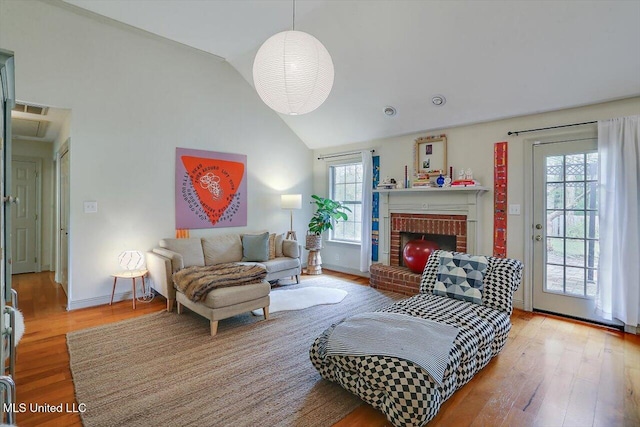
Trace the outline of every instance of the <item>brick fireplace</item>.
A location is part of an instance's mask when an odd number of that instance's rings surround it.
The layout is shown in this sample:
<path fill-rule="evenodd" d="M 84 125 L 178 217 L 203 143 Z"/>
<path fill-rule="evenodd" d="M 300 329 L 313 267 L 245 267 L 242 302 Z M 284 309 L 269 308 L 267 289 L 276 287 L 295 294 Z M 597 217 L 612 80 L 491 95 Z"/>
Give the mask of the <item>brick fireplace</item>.
<path fill-rule="evenodd" d="M 423 238 L 437 242 L 441 249 L 473 253 L 476 249 L 478 237 L 478 198 L 486 189 L 478 188 L 474 190 L 462 191 L 437 189 L 421 191 L 412 189 L 384 191 L 380 189 L 381 197 L 380 235 L 382 243 L 383 255 L 379 264 L 373 264 L 370 269 L 370 286 L 377 289 L 390 291 L 407 295 L 416 295 L 419 291 L 421 274 L 414 273 L 402 265 L 402 247 L 409 238 Z M 442 236 L 450 236 L 443 240 Z"/>
<path fill-rule="evenodd" d="M 431 240 L 437 241 L 437 236 L 451 236 L 455 237 L 455 248 L 442 248 L 445 249 L 454 249 L 461 252 L 466 252 L 467 248 L 467 219 L 466 215 L 448 215 L 426 214 L 396 213 L 392 213 L 390 223 L 391 227 L 390 242 L 390 265 L 395 266 L 399 266 L 403 264 L 401 262 L 403 246 L 403 241 L 402 237 L 403 233 L 409 233 L 424 236 L 427 240 Z M 429 236 L 434 236 L 435 238 L 430 239 Z"/>
<path fill-rule="evenodd" d="M 403 246 L 407 239 L 402 236 L 408 234 L 415 237 L 420 236 L 428 240 L 439 242 L 439 236 L 453 236 L 455 247 L 445 247 L 439 245 L 442 249 L 446 249 L 467 252 L 467 215 L 459 215 L 425 214 L 409 213 L 392 213 L 390 217 L 390 248 L 389 265 L 375 264 L 371 266 L 370 286 L 382 290 L 387 290 L 408 295 L 418 294 L 421 274 L 413 273 L 407 268 L 403 266 L 402 257 Z"/>

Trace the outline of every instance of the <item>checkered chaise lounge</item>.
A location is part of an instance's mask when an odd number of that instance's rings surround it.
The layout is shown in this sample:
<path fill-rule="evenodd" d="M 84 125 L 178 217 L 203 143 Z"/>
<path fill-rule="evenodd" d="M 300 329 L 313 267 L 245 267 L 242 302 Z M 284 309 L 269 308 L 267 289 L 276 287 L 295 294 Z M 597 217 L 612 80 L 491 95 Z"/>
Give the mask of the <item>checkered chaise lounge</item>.
<path fill-rule="evenodd" d="M 422 426 L 435 417 L 442 403 L 467 382 L 495 356 L 501 351 L 505 344 L 511 327 L 510 316 L 512 311 L 513 293 L 519 287 L 523 265 L 518 260 L 488 257 L 488 266 L 483 280 L 484 286 L 481 305 L 433 294 L 441 251 L 434 251 L 425 266 L 418 295 L 399 301 L 378 311 L 406 314 L 456 326 L 459 330 L 449 354 L 449 359 L 442 385 L 437 384 L 427 372 L 412 362 L 398 358 L 374 355 L 366 356 L 326 356 L 327 340 L 336 325 L 330 327 L 314 341 L 310 349 L 310 359 L 323 378 L 336 382 L 383 412 L 394 426 L 401 427 Z"/>

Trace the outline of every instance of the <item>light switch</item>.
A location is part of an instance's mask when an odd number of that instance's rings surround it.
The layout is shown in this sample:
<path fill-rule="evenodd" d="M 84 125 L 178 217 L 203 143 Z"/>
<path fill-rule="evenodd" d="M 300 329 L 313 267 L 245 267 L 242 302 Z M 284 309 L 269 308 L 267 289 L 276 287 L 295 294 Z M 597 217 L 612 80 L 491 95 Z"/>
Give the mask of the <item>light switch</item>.
<path fill-rule="evenodd" d="M 84 201 L 84 213 L 97 213 L 98 211 L 98 205 L 97 201 Z"/>
<path fill-rule="evenodd" d="M 520 215 L 521 211 L 520 210 L 520 204 L 510 204 L 509 207 L 509 215 Z"/>

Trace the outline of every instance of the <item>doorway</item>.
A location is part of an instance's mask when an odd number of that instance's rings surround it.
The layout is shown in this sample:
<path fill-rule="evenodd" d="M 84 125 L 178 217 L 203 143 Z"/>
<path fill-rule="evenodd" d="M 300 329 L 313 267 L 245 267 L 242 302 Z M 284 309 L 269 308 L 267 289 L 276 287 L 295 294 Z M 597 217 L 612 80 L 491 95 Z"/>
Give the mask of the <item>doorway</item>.
<path fill-rule="evenodd" d="M 39 258 L 40 248 L 40 202 L 41 196 L 40 192 L 41 162 L 39 158 L 21 157 L 14 156 L 11 163 L 12 170 L 11 193 L 18 198 L 18 202 L 12 210 L 11 230 L 12 266 L 12 274 L 39 272 L 40 268 Z"/>
<path fill-rule="evenodd" d="M 534 310 L 553 313 L 599 323 L 612 324 L 597 314 L 595 304 L 598 282 L 599 237 L 598 226 L 598 163 L 597 138 L 593 134 L 579 137 L 535 142 L 532 146 L 533 172 L 533 271 L 532 275 L 533 283 L 532 301 Z"/>
<path fill-rule="evenodd" d="M 11 239 L 11 273 L 16 274 L 38 272 L 55 272 L 55 277 L 62 275 L 65 279 L 64 283 L 51 282 L 54 287 L 60 288 L 60 293 L 69 294 L 68 278 L 68 268 L 64 264 L 64 271 L 60 273 L 60 225 L 59 221 L 60 202 L 59 175 L 60 153 L 68 151 L 71 114 L 70 110 L 37 104 L 30 101 L 18 101 L 11 112 L 12 134 L 12 176 L 11 187 L 19 200 L 12 214 Z M 67 262 L 68 257 L 64 256 L 63 262 Z M 63 208 L 68 213 L 68 205 Z M 33 177 L 35 172 L 35 187 Z"/>

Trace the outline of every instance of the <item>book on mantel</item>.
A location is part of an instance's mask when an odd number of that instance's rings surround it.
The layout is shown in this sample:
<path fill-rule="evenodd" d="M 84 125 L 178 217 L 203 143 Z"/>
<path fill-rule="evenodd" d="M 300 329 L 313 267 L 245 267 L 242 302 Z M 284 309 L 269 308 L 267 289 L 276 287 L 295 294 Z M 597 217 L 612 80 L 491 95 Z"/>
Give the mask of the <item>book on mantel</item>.
<path fill-rule="evenodd" d="M 479 186 L 480 184 L 478 181 L 474 180 L 466 180 L 462 179 L 464 180 L 456 180 L 451 183 L 452 188 L 453 187 L 464 187 L 475 186 Z"/>
<path fill-rule="evenodd" d="M 429 187 L 433 186 L 432 182 L 429 180 L 414 180 L 412 184 L 412 187 Z"/>

